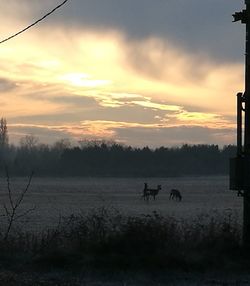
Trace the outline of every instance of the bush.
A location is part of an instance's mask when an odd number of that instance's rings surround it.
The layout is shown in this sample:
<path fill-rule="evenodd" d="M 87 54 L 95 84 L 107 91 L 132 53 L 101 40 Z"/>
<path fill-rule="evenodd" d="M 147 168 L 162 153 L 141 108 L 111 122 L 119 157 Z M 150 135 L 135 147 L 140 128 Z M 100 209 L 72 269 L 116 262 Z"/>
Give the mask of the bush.
<path fill-rule="evenodd" d="M 72 269 L 81 268 L 97 268 L 101 269 L 112 268 L 133 270 L 158 269 L 191 270 L 206 270 L 235 268 L 236 264 L 239 270 L 243 263 L 239 227 L 237 221 L 233 219 L 231 214 L 225 217 L 215 217 L 199 216 L 193 222 L 178 221 L 171 217 L 164 217 L 155 212 L 150 215 L 143 215 L 136 217 L 130 217 L 122 216 L 117 210 L 101 208 L 86 214 L 73 215 L 62 219 L 56 228 L 39 234 L 25 234 L 13 235 L 9 238 L 8 243 L 1 242 L 0 247 L 1 254 L 0 263 L 4 266 L 10 266 L 14 260 L 24 266 L 24 262 L 36 267 Z M 249 265 L 246 260 L 243 265 Z"/>

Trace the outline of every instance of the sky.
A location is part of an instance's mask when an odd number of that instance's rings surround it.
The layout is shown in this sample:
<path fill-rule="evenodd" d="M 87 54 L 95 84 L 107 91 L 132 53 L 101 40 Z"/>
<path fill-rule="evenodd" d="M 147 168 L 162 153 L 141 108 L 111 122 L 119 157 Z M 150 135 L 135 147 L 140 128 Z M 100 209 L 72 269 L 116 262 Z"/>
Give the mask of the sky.
<path fill-rule="evenodd" d="M 232 23 L 232 13 L 244 9 L 244 1 L 226 0 L 125 0 L 69 0 L 66 4 L 44 20 L 24 33 L 0 45 L 0 116 L 7 119 L 10 142 L 16 145 L 25 134 L 37 137 L 40 143 L 53 144 L 57 141 L 68 138 L 74 144 L 83 140 L 107 140 L 138 147 L 179 146 L 183 144 L 216 144 L 220 146 L 236 143 L 236 94 L 244 89 L 244 39 L 245 27 L 239 23 Z M 0 40 L 12 35 L 37 20 L 62 2 L 58 0 L 12 0 L 0 2 Z"/>

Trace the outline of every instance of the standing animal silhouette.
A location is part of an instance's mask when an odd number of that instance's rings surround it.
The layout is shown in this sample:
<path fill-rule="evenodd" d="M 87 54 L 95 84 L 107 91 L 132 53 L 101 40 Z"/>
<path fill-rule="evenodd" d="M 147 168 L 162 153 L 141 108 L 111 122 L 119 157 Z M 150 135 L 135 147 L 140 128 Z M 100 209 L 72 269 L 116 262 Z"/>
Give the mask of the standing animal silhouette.
<path fill-rule="evenodd" d="M 175 189 L 172 189 L 170 192 L 169 201 L 170 199 L 175 200 L 173 199 L 180 201 L 182 200 L 182 196 L 179 190 Z"/>
<path fill-rule="evenodd" d="M 155 201 L 155 199 L 161 189 L 161 185 L 158 185 L 156 189 L 148 189 L 149 195 L 150 196 L 152 196 Z"/>
<path fill-rule="evenodd" d="M 147 200 L 148 202 L 149 198 L 148 185 L 147 183 L 144 183 L 144 187 L 142 196 L 144 200 Z"/>
<path fill-rule="evenodd" d="M 148 201 L 150 196 L 152 196 L 154 199 L 154 201 L 156 197 L 161 189 L 161 185 L 158 185 L 156 189 L 148 188 L 148 184 L 146 183 L 144 183 L 144 187 L 142 197 L 145 198 L 143 199 Z"/>

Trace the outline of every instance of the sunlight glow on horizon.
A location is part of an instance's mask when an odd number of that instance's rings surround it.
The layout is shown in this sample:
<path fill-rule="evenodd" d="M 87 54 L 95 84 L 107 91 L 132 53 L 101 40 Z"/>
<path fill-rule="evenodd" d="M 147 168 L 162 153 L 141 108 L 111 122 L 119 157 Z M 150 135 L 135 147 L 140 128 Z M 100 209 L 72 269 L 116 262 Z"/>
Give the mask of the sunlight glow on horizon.
<path fill-rule="evenodd" d="M 11 122 L 10 127 L 23 127 L 55 130 L 64 132 L 73 138 L 77 139 L 82 136 L 116 138 L 116 129 L 137 128 L 154 129 L 180 126 L 201 127 L 227 129 L 235 128 L 235 123 L 224 117 L 235 115 L 235 103 L 233 95 L 242 86 L 242 64 L 217 64 L 209 61 L 199 62 L 199 58 L 173 46 L 158 38 L 150 38 L 135 42 L 127 40 L 122 33 L 115 31 L 100 32 L 92 31 L 71 31 L 71 41 L 67 41 L 59 29 L 53 32 L 58 41 L 51 42 L 46 29 L 40 28 L 40 33 L 44 33 L 44 37 L 35 36 L 31 33 L 25 36 L 29 41 L 20 38 L 4 46 L 0 57 L 3 67 L 0 72 L 0 78 L 6 86 L 5 90 L 1 93 L 0 102 L 4 109 L 1 115 Z M 133 107 L 136 114 L 139 110 L 152 112 L 151 118 L 147 118 L 144 123 L 134 121 L 131 114 Z M 65 129 L 65 116 L 73 112 L 74 108 L 78 111 L 82 110 L 82 118 L 72 120 Z M 110 114 L 112 110 L 117 110 L 115 120 L 104 120 L 104 113 Z M 33 116 L 45 115 L 41 123 L 31 124 Z M 62 128 L 54 128 L 53 115 L 60 118 Z M 86 109 L 92 109 L 96 115 L 89 119 L 85 115 Z M 127 115 L 127 122 L 118 113 L 122 108 Z M 200 68 L 195 70 L 198 61 Z"/>
<path fill-rule="evenodd" d="M 92 79 L 90 75 L 81 73 L 67 73 L 69 74 L 65 74 L 59 77 L 59 80 L 65 81 L 77 87 L 90 87 L 94 88 L 96 87 L 108 85 L 112 83 L 111 80 L 104 80 L 96 79 Z"/>

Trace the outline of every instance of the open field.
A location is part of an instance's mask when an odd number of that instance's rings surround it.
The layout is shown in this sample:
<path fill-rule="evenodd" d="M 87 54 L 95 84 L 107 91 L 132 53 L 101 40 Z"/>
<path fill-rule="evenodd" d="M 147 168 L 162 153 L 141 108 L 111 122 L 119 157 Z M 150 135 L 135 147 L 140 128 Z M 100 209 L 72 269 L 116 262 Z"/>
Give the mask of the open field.
<path fill-rule="evenodd" d="M 199 215 L 214 215 L 230 213 L 241 221 L 242 211 L 242 198 L 228 188 L 228 177 L 224 176 L 218 176 L 216 177 L 192 177 L 170 178 L 38 178 L 34 177 L 22 205 L 22 209 L 28 209 L 35 206 L 35 210 L 25 220 L 25 225 L 28 229 L 39 230 L 53 226 L 57 224 L 60 216 L 67 216 L 74 213 L 84 212 L 94 208 L 103 207 L 118 209 L 122 214 L 129 215 L 149 214 L 156 211 L 163 215 L 168 215 L 180 219 L 190 219 Z M 148 183 L 149 187 L 155 187 L 161 183 L 162 189 L 154 202 L 151 198 L 148 203 L 141 198 L 144 182 Z M 27 182 L 27 178 L 11 178 L 11 189 L 13 193 L 17 193 L 24 188 Z M 7 183 L 3 177 L 0 184 L 0 198 L 1 202 L 8 201 Z M 180 190 L 183 196 L 183 200 L 179 202 L 169 200 L 169 192 L 172 188 L 176 188 Z"/>
<path fill-rule="evenodd" d="M 250 285 L 249 278 L 250 261 L 240 244 L 238 224 L 234 224 L 233 217 L 240 223 L 242 218 L 242 198 L 232 191 L 228 191 L 228 177 L 154 178 L 34 178 L 22 204 L 22 212 L 36 206 L 35 210 L 26 217 L 22 217 L 21 228 L 33 231 L 20 236 L 15 231 L 8 241 L 1 240 L 0 285 L 73 285 L 113 285 L 132 285 L 136 286 L 147 285 Z M 159 183 L 163 186 L 157 198 L 146 203 L 142 198 L 144 182 L 155 188 Z M 25 187 L 28 178 L 11 178 L 10 190 L 16 195 Z M 6 181 L 2 178 L 0 186 L 0 203 L 8 202 L 8 191 Z M 178 188 L 184 197 L 181 202 L 169 200 L 170 188 Z M 57 227 L 61 215 L 67 217 L 72 214 L 81 214 L 101 207 L 106 207 L 86 216 L 73 216 Z M 115 215 L 114 209 L 124 216 Z M 157 216 L 154 211 L 166 217 Z M 227 220 L 219 220 L 221 215 Z M 132 216 L 132 218 L 123 220 L 127 216 Z M 143 214 L 150 214 L 150 216 L 139 216 Z M 208 223 L 204 224 L 204 217 Z M 2 206 L 1 213 L 5 212 Z"/>

